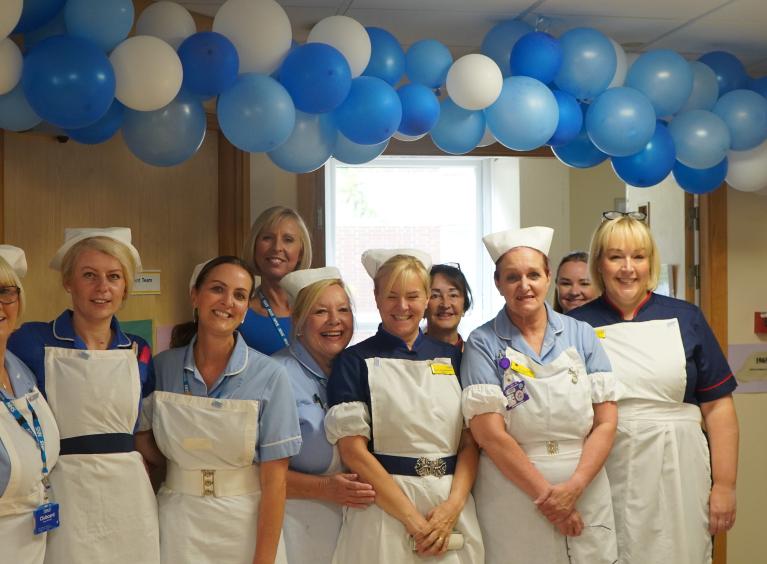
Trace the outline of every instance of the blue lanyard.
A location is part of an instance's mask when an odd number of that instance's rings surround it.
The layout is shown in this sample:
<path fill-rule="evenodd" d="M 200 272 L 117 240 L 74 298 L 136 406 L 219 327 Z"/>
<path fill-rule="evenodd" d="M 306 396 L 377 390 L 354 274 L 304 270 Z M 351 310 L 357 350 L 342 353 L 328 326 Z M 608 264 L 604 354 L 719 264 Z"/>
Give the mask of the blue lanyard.
<path fill-rule="evenodd" d="M 257 294 L 264 309 L 266 310 L 285 346 L 289 346 L 289 342 L 287 337 L 268 301 L 266 297 L 263 293 L 260 288 L 257 290 Z"/>
<path fill-rule="evenodd" d="M 44 434 L 38 417 L 31 403 L 26 399 L 27 406 L 32 416 L 34 430 L 30 427 L 28 422 L 18 410 L 12 400 L 8 399 L 4 394 L 0 394 L 2 396 L 2 400 L 6 407 L 19 425 L 34 439 L 41 453 L 42 467 L 42 481 L 47 491 L 50 486 L 48 477 L 49 471 L 47 464 L 47 459 Z"/>

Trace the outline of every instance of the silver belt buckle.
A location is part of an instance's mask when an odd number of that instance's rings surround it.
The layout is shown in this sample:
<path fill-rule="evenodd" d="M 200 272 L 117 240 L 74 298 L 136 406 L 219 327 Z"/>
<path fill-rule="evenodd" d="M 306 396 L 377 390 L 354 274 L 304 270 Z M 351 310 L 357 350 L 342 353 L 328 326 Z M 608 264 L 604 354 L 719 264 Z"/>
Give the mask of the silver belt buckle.
<path fill-rule="evenodd" d="M 422 477 L 431 475 L 440 478 L 444 476 L 447 470 L 446 463 L 443 459 L 436 459 L 432 460 L 425 457 L 419 457 L 415 466 L 415 470 L 418 476 Z"/>
<path fill-rule="evenodd" d="M 558 455 L 559 453 L 559 446 L 558 441 L 554 440 L 550 440 L 552 441 L 546 441 L 546 447 L 548 456 L 549 455 Z"/>
<path fill-rule="evenodd" d="M 214 486 L 215 482 L 215 470 L 201 470 L 202 478 L 202 496 L 211 496 L 215 495 L 215 490 Z"/>

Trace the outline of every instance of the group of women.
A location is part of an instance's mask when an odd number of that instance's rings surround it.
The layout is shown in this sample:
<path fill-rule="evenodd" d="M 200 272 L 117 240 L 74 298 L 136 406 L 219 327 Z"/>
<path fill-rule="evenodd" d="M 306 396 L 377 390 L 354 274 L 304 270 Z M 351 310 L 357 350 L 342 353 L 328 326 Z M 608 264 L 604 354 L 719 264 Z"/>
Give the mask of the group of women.
<path fill-rule="evenodd" d="M 736 383 L 705 319 L 695 306 L 653 293 L 659 270 L 659 256 L 650 231 L 636 214 L 609 213 L 595 232 L 589 254 L 569 254 L 556 271 L 557 305 L 545 303 L 552 277 L 547 256 L 554 231 L 543 226 L 494 233 L 482 239 L 495 265 L 494 282 L 505 303 L 498 315 L 462 339 L 457 328 L 473 297 L 458 265 L 432 265 L 429 255 L 414 249 L 371 249 L 362 255 L 382 321 L 375 335 L 349 348 L 354 328 L 352 300 L 340 272 L 332 267 L 312 269 L 309 236 L 301 217 L 290 208 L 274 207 L 256 219 L 244 257 L 219 256 L 197 266 L 188 285 L 194 320 L 174 329 L 172 348 L 153 357 L 146 342 L 122 331 L 116 317 L 141 261 L 126 228 L 68 230 L 50 266 L 59 271 L 73 306 L 50 323 L 26 323 L 14 331 L 25 300 L 20 279 L 27 270 L 23 250 L 0 245 L 0 354 L 3 360 L 0 420 L 0 543 L 11 562 L 48 563 L 408 563 L 427 559 L 447 563 L 710 563 L 712 534 L 728 530 L 734 523 L 738 429 L 731 395 Z M 155 497 L 149 475 L 162 481 Z"/>

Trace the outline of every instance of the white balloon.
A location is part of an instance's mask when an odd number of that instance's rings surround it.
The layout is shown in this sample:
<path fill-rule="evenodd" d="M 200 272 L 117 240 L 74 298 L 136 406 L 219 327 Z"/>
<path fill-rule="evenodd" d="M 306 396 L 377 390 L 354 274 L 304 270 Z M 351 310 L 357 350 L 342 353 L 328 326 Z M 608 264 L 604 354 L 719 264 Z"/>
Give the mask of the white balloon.
<path fill-rule="evenodd" d="M 0 95 L 6 94 L 15 88 L 21 77 L 23 62 L 23 58 L 20 50 L 16 44 L 10 38 L 0 39 Z"/>
<path fill-rule="evenodd" d="M 416 141 L 424 137 L 426 133 L 416 136 L 412 136 L 401 133 L 398 131 L 391 136 L 395 139 L 405 142 L 409 142 Z"/>
<path fill-rule="evenodd" d="M 643 53 L 635 53 L 631 52 L 633 53 L 626 53 L 626 72 L 628 72 L 633 64 L 642 54 Z"/>
<path fill-rule="evenodd" d="M 291 48 L 292 38 L 292 28 L 287 15 L 282 7 L 274 0 L 227 0 L 219 9 L 215 16 L 212 30 L 225 36 L 234 44 L 239 56 L 239 70 L 241 74 L 251 72 L 270 74 L 278 68 Z"/>
<path fill-rule="evenodd" d="M 760 145 L 753 149 L 745 151 L 729 151 L 727 155 L 728 161 L 728 172 L 725 180 L 732 188 L 746 192 L 756 192 L 767 188 L 767 140 Z"/>
<path fill-rule="evenodd" d="M 624 84 L 628 68 L 627 56 L 622 46 L 612 39 L 608 37 L 613 46 L 616 56 L 616 69 L 612 80 L 608 86 L 608 89 L 611 88 L 623 86 Z"/>
<path fill-rule="evenodd" d="M 486 147 L 498 141 L 493 134 L 487 126 L 486 126 L 484 135 L 480 141 L 477 145 L 477 147 Z"/>
<path fill-rule="evenodd" d="M 347 16 L 335 15 L 323 19 L 316 24 L 310 32 L 307 39 L 307 43 L 318 42 L 333 46 L 343 54 L 349 64 L 353 78 L 362 75 L 369 62 L 372 48 L 369 35 L 363 26 L 354 19 Z"/>
<path fill-rule="evenodd" d="M 127 107 L 139 111 L 151 111 L 159 109 L 170 103 L 177 95 L 181 87 L 183 76 L 181 61 L 173 48 L 167 43 L 159 38 L 148 36 L 134 36 L 125 40 L 114 49 L 109 58 L 115 72 L 116 84 L 115 97 Z"/>
<path fill-rule="evenodd" d="M 189 11 L 178 3 L 162 0 L 151 4 L 142 11 L 136 23 L 136 35 L 143 35 L 156 37 L 165 41 L 175 49 L 188 37 L 197 32 L 195 22 Z"/>
<path fill-rule="evenodd" d="M 456 60 L 449 69 L 446 81 L 446 87 L 449 97 L 459 106 L 468 110 L 482 110 L 493 104 L 500 94 L 503 86 L 503 78 L 500 68 L 491 58 L 481 54 L 468 54 Z"/>
<path fill-rule="evenodd" d="M 23 0 L 2 0 L 0 3 L 0 38 L 5 38 L 13 31 L 19 20 L 22 12 Z"/>

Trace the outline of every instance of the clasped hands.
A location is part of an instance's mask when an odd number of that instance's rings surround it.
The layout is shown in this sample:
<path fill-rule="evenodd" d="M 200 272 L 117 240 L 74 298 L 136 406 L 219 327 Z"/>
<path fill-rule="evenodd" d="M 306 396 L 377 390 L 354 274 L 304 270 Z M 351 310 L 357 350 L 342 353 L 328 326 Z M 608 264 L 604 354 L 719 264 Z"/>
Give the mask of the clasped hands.
<path fill-rule="evenodd" d="M 550 487 L 537 498 L 534 503 L 540 512 L 558 529 L 561 534 L 568 536 L 579 536 L 584 528 L 584 524 L 579 512 L 575 509 L 575 505 L 584 489 L 572 479 Z"/>
<path fill-rule="evenodd" d="M 450 538 L 462 509 L 459 505 L 450 500 L 446 501 L 432 508 L 425 516 L 421 516 L 414 525 L 408 528 L 408 532 L 415 541 L 416 552 L 422 556 L 433 556 L 441 554 L 447 551 Z"/>

